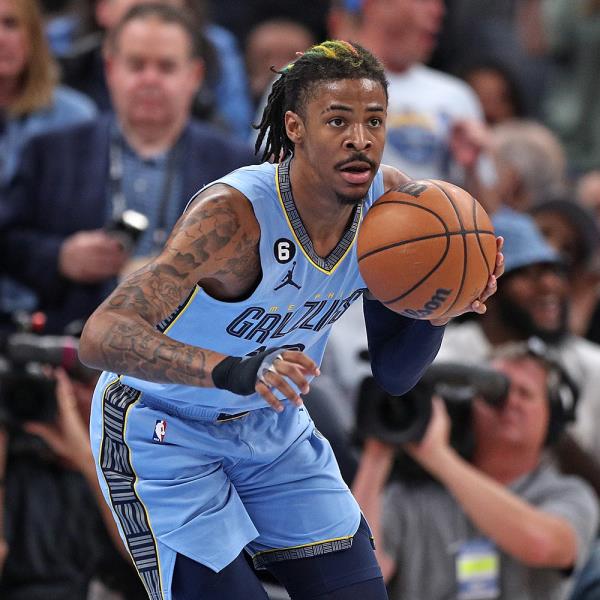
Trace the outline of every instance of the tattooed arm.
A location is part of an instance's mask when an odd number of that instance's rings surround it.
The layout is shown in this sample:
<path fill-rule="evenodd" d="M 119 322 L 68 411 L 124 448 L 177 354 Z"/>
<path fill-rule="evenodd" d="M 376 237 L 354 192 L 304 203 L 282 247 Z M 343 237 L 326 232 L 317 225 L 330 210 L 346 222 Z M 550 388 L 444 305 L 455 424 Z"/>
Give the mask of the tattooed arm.
<path fill-rule="evenodd" d="M 124 280 L 88 320 L 80 341 L 80 356 L 85 363 L 96 368 L 127 374 L 152 381 L 179 383 L 198 386 L 212 386 L 211 369 L 224 358 L 221 354 L 175 341 L 159 332 L 155 326 L 185 300 L 197 282 L 218 299 L 231 299 L 242 296 L 252 288 L 260 276 L 258 249 L 260 230 L 250 204 L 242 194 L 224 185 L 215 185 L 203 192 L 177 223 L 161 254 L 153 261 Z"/>

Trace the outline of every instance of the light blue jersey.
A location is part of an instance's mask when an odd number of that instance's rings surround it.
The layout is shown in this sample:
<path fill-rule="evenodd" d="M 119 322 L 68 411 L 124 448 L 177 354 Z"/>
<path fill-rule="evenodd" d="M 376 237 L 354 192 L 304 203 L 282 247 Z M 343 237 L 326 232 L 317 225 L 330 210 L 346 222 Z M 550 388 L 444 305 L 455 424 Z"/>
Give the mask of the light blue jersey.
<path fill-rule="evenodd" d="M 218 389 L 154 383 L 104 372 L 94 394 L 90 432 L 100 485 L 151 600 L 171 600 L 171 578 L 178 553 L 219 572 L 245 550 L 251 554 L 258 569 L 275 562 L 317 556 L 350 548 L 361 519 L 359 507 L 342 478 L 329 442 L 317 431 L 305 407 L 289 404 L 278 414 L 258 395 L 240 396 Z M 383 173 L 378 172 L 363 205 L 357 206 L 349 226 L 331 255 L 324 259 L 316 255 L 296 209 L 289 185 L 289 161 L 277 166 L 268 164 L 240 169 L 218 181 L 241 191 L 251 203 L 261 228 L 260 249 L 262 279 L 250 298 L 239 302 L 219 302 L 197 287 L 177 310 L 158 327 L 165 335 L 183 342 L 238 357 L 281 345 L 301 349 L 320 363 L 330 328 L 366 288 L 357 268 L 355 240 L 364 212 L 383 191 Z"/>
<path fill-rule="evenodd" d="M 279 165 L 266 163 L 239 169 L 217 181 L 237 189 L 250 201 L 261 228 L 260 249 L 262 279 L 250 297 L 240 302 L 220 302 L 197 286 L 179 308 L 159 326 L 168 336 L 181 342 L 234 356 L 247 356 L 269 348 L 282 346 L 303 351 L 320 365 L 331 326 L 363 292 L 366 286 L 358 271 L 355 240 L 364 212 L 384 192 L 382 172 L 378 172 L 363 204 L 356 207 L 351 224 L 334 250 L 325 258 L 318 256 L 299 216 L 292 195 L 289 177 L 289 160 Z M 158 384 L 125 375 L 123 383 L 145 393 L 145 404 L 169 410 L 186 417 L 205 416 L 207 407 L 236 412 L 266 407 L 268 403 L 258 394 L 242 397 L 228 391 L 175 384 Z"/>

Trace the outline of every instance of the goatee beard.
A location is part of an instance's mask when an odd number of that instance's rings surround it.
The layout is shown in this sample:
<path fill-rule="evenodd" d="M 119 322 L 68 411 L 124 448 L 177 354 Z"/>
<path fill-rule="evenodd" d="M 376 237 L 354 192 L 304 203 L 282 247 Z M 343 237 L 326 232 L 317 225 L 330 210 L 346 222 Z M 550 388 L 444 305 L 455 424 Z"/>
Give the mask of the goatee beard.
<path fill-rule="evenodd" d="M 525 339 L 533 336 L 537 336 L 550 345 L 555 345 L 563 341 L 568 333 L 568 307 L 566 302 L 561 302 L 561 315 L 559 325 L 553 329 L 547 329 L 538 326 L 528 312 L 503 294 L 499 293 L 495 296 L 501 320 L 505 324 L 512 329 L 516 331 Z"/>

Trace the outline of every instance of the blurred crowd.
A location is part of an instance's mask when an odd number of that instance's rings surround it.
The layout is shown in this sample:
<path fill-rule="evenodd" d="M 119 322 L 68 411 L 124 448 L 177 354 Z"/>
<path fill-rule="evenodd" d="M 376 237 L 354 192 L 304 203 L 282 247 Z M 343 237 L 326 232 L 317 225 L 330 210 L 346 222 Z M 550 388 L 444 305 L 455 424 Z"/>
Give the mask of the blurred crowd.
<path fill-rule="evenodd" d="M 373 51 L 384 62 L 390 86 L 385 161 L 413 177 L 449 180 L 467 189 L 485 206 L 505 244 L 506 272 L 483 317 L 455 319 L 448 327 L 437 361 L 467 374 L 460 401 L 442 385 L 423 385 L 413 413 L 396 409 L 415 402 L 415 397 L 391 399 L 372 385 L 362 310 L 357 302 L 335 326 L 320 377 L 305 400 L 314 420 L 333 445 L 344 477 L 353 490 L 376 536 L 378 556 L 393 600 L 560 600 L 600 599 L 600 546 L 598 542 L 600 473 L 600 103 L 600 4 L 599 0 L 209 0 L 0 0 L 0 597 L 5 600 L 133 600 L 146 597 L 101 496 L 87 439 L 90 400 L 96 374 L 63 359 L 86 319 L 120 279 L 155 255 L 194 192 L 237 167 L 257 162 L 254 131 L 277 71 L 321 38 L 352 40 Z M 502 376 L 503 393 L 489 393 L 490 372 Z M 273 581 L 264 581 L 274 599 L 288 597 Z"/>

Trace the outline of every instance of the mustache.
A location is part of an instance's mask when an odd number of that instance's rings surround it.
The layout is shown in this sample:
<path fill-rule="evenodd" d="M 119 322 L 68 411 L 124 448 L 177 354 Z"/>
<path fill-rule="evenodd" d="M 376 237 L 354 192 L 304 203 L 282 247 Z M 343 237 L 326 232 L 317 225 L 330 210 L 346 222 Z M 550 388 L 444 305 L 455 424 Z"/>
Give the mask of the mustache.
<path fill-rule="evenodd" d="M 371 169 L 375 170 L 377 168 L 377 164 L 371 159 L 362 153 L 355 153 L 350 157 L 341 162 L 336 164 L 335 167 L 336 169 L 340 169 L 349 164 L 355 162 L 360 162 L 367 163 Z"/>

